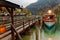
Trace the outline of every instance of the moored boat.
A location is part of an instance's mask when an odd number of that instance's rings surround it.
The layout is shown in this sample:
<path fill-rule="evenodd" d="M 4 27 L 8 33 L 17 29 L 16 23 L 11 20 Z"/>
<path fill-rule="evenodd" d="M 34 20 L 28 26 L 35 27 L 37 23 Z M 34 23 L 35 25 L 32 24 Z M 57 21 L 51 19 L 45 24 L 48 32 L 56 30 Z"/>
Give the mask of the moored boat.
<path fill-rule="evenodd" d="M 43 16 L 44 28 L 46 30 L 50 30 L 54 28 L 56 21 L 55 15 L 56 16 L 50 9 L 46 14 L 43 15 Z"/>

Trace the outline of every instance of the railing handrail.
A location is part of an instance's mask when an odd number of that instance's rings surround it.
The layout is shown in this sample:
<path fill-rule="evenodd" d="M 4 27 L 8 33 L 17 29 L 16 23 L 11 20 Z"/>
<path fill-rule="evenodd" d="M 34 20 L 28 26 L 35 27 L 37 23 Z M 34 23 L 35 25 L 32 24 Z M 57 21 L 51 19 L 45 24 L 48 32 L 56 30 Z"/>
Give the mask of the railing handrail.
<path fill-rule="evenodd" d="M 29 24 L 26 24 L 24 23 L 24 28 L 26 25 L 30 25 L 30 23 L 31 21 L 33 21 L 34 19 L 33 20 L 29 20 L 30 22 L 25 22 Z M 20 29 L 20 26 L 19 27 L 16 27 L 17 30 L 19 30 Z M 12 33 L 9 30 L 8 32 Z M 22 29 L 23 27 L 21 27 Z M 33 22 L 32 23 L 33 23 Z M 22 25 L 23 26 L 23 25 Z M 3 38 L 3 37 L 2 38 Z"/>

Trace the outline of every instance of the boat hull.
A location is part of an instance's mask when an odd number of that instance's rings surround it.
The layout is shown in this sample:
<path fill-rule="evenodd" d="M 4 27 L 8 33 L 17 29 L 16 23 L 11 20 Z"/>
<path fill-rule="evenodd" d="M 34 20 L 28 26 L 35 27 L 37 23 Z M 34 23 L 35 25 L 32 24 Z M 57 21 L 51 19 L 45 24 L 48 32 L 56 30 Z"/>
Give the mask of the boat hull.
<path fill-rule="evenodd" d="M 55 22 L 44 22 L 45 27 L 48 29 L 50 29 L 54 27 Z"/>
<path fill-rule="evenodd" d="M 55 22 L 44 22 L 44 27 L 43 28 L 46 33 L 54 33 L 56 28 L 55 26 Z"/>

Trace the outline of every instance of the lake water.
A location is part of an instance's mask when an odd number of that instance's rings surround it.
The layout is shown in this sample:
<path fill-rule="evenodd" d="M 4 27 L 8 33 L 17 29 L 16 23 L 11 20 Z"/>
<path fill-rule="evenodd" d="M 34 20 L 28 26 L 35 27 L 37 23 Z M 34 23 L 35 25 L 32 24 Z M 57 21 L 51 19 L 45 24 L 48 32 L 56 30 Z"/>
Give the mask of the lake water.
<path fill-rule="evenodd" d="M 40 26 L 36 26 L 38 27 L 38 40 L 60 40 L 60 28 L 59 24 L 56 28 L 55 32 L 53 34 L 49 34 L 49 32 L 45 33 L 47 32 L 44 32 L 44 30 L 39 28 L 41 27 Z M 28 35 L 27 34 L 23 36 L 23 40 L 36 40 L 36 31 L 35 27 L 31 29 L 31 33 L 32 34 Z M 56 23 L 56 25 L 57 25 L 57 24 Z"/>

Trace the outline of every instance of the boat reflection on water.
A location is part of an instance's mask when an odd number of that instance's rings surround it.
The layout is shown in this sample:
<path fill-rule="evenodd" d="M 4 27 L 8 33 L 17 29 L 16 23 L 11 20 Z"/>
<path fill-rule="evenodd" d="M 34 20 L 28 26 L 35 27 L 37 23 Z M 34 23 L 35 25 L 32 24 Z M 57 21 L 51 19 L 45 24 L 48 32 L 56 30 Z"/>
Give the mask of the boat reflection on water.
<path fill-rule="evenodd" d="M 53 39 L 49 37 L 48 40 L 52 40 Z"/>

